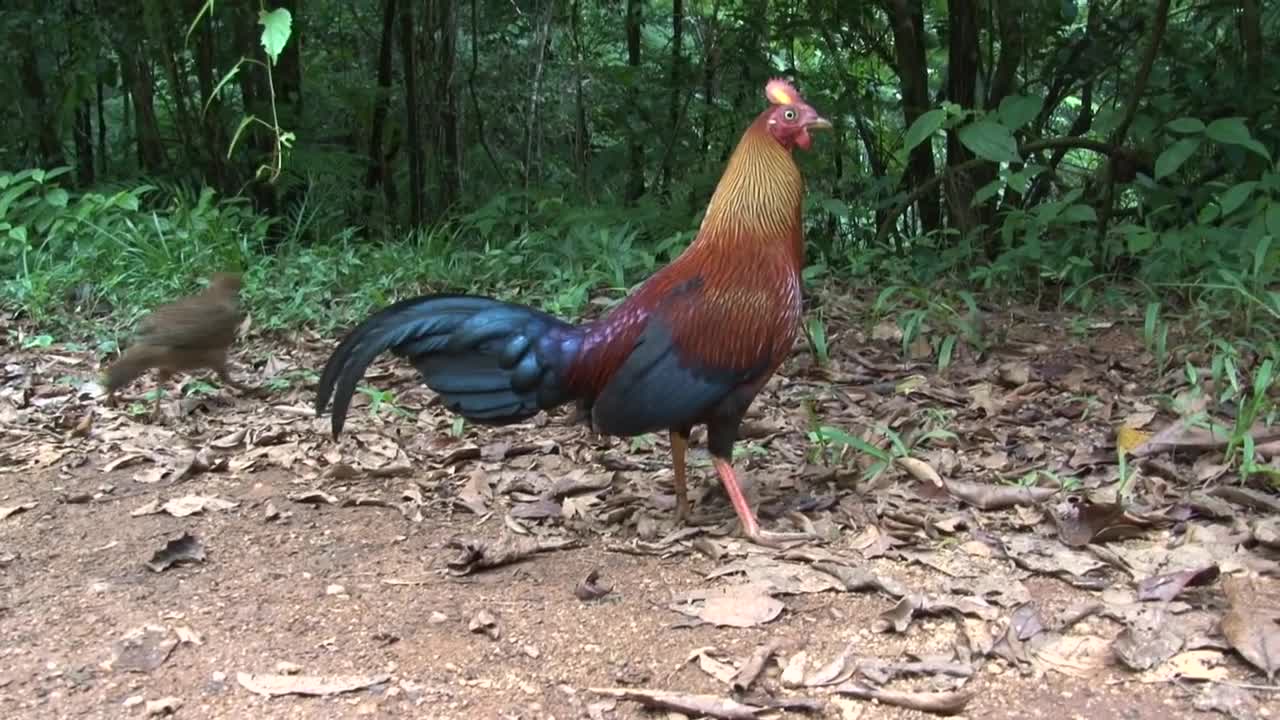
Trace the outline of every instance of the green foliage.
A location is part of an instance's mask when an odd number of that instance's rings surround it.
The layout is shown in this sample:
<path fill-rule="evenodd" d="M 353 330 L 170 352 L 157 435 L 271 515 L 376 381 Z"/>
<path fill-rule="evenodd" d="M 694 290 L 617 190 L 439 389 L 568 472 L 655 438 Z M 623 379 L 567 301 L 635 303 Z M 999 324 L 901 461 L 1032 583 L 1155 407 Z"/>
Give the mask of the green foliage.
<path fill-rule="evenodd" d="M 64 338 L 88 334 L 103 342 L 125 331 L 150 307 L 196 289 L 212 271 L 239 271 L 245 274 L 244 297 L 258 327 L 270 331 L 306 325 L 327 333 L 348 325 L 374 309 L 414 293 L 447 291 L 480 292 L 539 304 L 547 310 L 571 318 L 590 312 L 593 304 L 611 304 L 681 250 L 692 235 L 687 222 L 672 225 L 668 236 L 652 241 L 652 231 L 663 226 L 652 207 L 616 214 L 570 207 L 559 198 L 536 198 L 521 194 L 495 195 L 487 206 L 452 221 L 392 241 L 372 242 L 347 230 L 322 243 L 308 242 L 309 212 L 296 212 L 290 225 L 256 216 L 243 201 L 218 200 L 211 189 L 195 194 L 146 186 L 106 195 L 73 193 L 51 184 L 58 174 L 33 171 L 0 177 L 0 266 L 9 270 L 0 286 L 0 301 Z M 52 335 L 27 336 L 25 344 L 52 343 Z"/>

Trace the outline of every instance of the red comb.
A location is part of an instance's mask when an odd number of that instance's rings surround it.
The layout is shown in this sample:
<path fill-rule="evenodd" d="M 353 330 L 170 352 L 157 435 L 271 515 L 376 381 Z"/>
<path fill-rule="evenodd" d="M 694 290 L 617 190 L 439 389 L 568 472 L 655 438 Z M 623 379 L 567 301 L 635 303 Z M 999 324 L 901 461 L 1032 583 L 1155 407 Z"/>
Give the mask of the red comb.
<path fill-rule="evenodd" d="M 765 89 L 765 95 L 770 102 L 776 105 L 788 105 L 793 104 L 799 100 L 800 96 L 791 83 L 784 79 L 780 78 L 774 78 L 767 83 Z"/>

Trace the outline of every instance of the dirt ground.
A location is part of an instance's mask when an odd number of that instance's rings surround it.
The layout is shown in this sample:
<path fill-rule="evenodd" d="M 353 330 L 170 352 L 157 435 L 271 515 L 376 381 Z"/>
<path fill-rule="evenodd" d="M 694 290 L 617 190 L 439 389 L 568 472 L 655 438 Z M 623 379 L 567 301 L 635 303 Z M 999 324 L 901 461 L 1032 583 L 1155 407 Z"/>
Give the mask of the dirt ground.
<path fill-rule="evenodd" d="M 951 369 L 903 360 L 891 328 L 835 327 L 831 363 L 819 369 L 801 346 L 753 407 L 737 459 L 768 528 L 807 524 L 826 539 L 780 552 L 741 543 L 700 443 L 691 456 L 695 509 L 692 529 L 674 526 L 666 438 L 597 438 L 560 415 L 502 429 L 459 427 L 399 363 L 383 357 L 364 380 L 387 396 L 360 394 L 337 443 L 312 408 L 315 377 L 334 339 L 248 337 L 236 355 L 236 372 L 273 391 L 265 400 L 188 381 L 186 397 L 166 396 L 161 423 L 145 415 L 152 378 L 136 383 L 116 408 L 102 404 L 91 354 L 58 346 L 6 353 L 0 392 L 0 716 L 15 718 L 123 718 L 171 713 L 190 718 L 609 718 L 698 716 L 685 703 L 731 718 L 730 698 L 759 707 L 765 717 L 912 718 L 931 716 L 921 705 L 971 718 L 1263 718 L 1280 716 L 1265 675 L 1238 653 L 1274 649 L 1265 621 L 1244 612 L 1227 581 L 1244 579 L 1259 613 L 1275 598 L 1274 495 L 1262 488 L 1215 494 L 1215 487 L 1242 487 L 1235 472 L 1213 471 L 1222 451 L 1154 452 L 1128 465 L 1134 494 L 1129 514 L 1108 511 L 1117 481 L 1116 430 L 1157 433 L 1178 418 L 1158 400 L 1187 390 L 1160 377 L 1122 319 L 1072 333 L 1061 318 L 1024 313 L 1006 318 L 1005 340 L 982 358 L 962 347 Z M 891 427 L 911 452 L 878 474 L 866 452 L 817 447 L 810 434 L 820 424 L 892 448 L 875 426 Z M 655 712 L 598 690 L 677 693 L 675 706 Z M 743 692 L 733 685 L 747 659 L 767 646 L 770 659 Z"/>

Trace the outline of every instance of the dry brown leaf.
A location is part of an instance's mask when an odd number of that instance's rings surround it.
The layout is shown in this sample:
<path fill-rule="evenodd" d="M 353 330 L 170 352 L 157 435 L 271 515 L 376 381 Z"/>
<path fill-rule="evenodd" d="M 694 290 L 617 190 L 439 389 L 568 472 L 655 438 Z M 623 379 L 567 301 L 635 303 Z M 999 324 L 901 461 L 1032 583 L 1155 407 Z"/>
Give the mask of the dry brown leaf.
<path fill-rule="evenodd" d="M 175 517 L 184 517 L 206 511 L 217 511 L 231 509 L 237 507 L 239 503 L 211 496 L 201 496 L 190 495 L 182 497 L 171 499 L 162 504 L 158 509 Z"/>
<path fill-rule="evenodd" d="M 1080 498 L 1078 502 L 1062 503 L 1063 507 L 1053 515 L 1058 531 L 1059 539 L 1068 546 L 1076 547 L 1142 536 L 1149 523 L 1133 516 L 1117 503 L 1095 502 L 1087 498 Z"/>
<path fill-rule="evenodd" d="M 867 700 L 873 700 L 885 704 L 941 715 L 953 715 L 962 711 L 974 695 L 969 692 L 910 692 L 886 690 L 855 682 L 841 685 L 835 688 L 835 692 Z"/>
<path fill-rule="evenodd" d="M 146 565 L 150 569 L 155 572 L 160 572 L 179 564 L 204 561 L 206 557 L 202 544 L 193 536 L 186 532 L 181 535 L 167 542 L 164 547 L 156 551 Z"/>
<path fill-rule="evenodd" d="M 466 575 L 477 571 L 501 566 L 525 559 L 535 554 L 566 549 L 578 546 L 578 541 L 568 538 L 539 538 L 523 535 L 506 535 L 494 542 L 456 538 L 449 541 L 445 547 L 457 550 L 458 554 L 447 562 L 450 574 L 457 576 Z"/>
<path fill-rule="evenodd" d="M 936 470 L 924 461 L 913 457 L 897 457 L 896 463 L 919 481 L 927 483 L 939 487 L 943 487 L 943 480 Z"/>
<path fill-rule="evenodd" d="M 745 692 L 764 670 L 770 659 L 781 649 L 781 643 L 775 640 L 758 647 L 743 664 L 731 682 L 731 686 L 735 692 Z"/>
<path fill-rule="evenodd" d="M 1159 600 L 1165 602 L 1171 601 L 1187 587 L 1207 585 L 1218 579 L 1219 573 L 1218 565 L 1211 565 L 1202 568 L 1185 570 L 1146 578 L 1139 582 L 1137 588 L 1139 600 Z"/>
<path fill-rule="evenodd" d="M 666 691 L 625 688 L 589 688 L 590 692 L 619 699 L 637 702 L 646 707 L 673 711 L 694 716 L 704 716 L 726 720 L 753 720 L 765 707 L 743 704 L 731 699 L 712 695 L 700 695 Z"/>
<path fill-rule="evenodd" d="M 492 484 L 492 474 L 482 468 L 476 468 L 468 477 L 467 481 L 457 496 L 457 501 L 473 513 L 479 516 L 488 512 L 489 504 L 493 497 Z"/>
<path fill-rule="evenodd" d="M 1177 654 L 1161 665 L 1137 676 L 1142 683 L 1166 683 L 1177 680 L 1222 681 L 1229 677 L 1229 672 L 1225 664 L 1224 654 L 1217 650 L 1193 650 Z"/>
<path fill-rule="evenodd" d="M 1043 669 L 1056 671 L 1067 676 L 1083 678 L 1093 676 L 1104 668 L 1111 654 L 1111 643 L 1104 638 L 1091 635 L 1062 635 L 1055 633 L 1047 633 L 1038 636 L 1031 642 L 1030 655 Z"/>
<path fill-rule="evenodd" d="M 172 636 L 167 628 L 155 625 L 147 625 L 130 629 L 112 645 L 112 650 L 108 665 L 112 670 L 141 673 L 150 673 L 163 665 L 178 644 L 178 640 Z"/>
<path fill-rule="evenodd" d="M 749 583 L 708 589 L 700 589 L 684 593 L 668 607 L 672 610 L 717 626 L 740 627 L 753 627 L 767 623 L 777 618 L 786 606 L 774 598 L 763 584 Z"/>
<path fill-rule="evenodd" d="M 311 676 L 237 672 L 237 682 L 248 691 L 266 697 L 287 695 L 330 696 L 364 689 L 389 682 L 390 676 L 385 674 L 367 675 L 355 675 Z"/>
<path fill-rule="evenodd" d="M 1264 673 L 1269 682 L 1273 682 L 1280 665 L 1280 586 L 1280 582 L 1263 578 L 1229 577 L 1223 584 L 1231 606 L 1221 620 L 1222 633 L 1234 649 L 1245 659 Z"/>
<path fill-rule="evenodd" d="M 1148 670 L 1166 661 L 1180 651 L 1184 645 L 1184 637 L 1177 627 L 1173 624 L 1164 612 L 1159 611 L 1143 617 L 1143 621 L 1134 623 L 1122 630 L 1113 643 L 1113 650 L 1120 661 L 1132 670 L 1141 671 Z"/>
<path fill-rule="evenodd" d="M 0 506 L 0 520 L 4 520 L 11 516 L 28 511 L 37 507 L 37 503 L 33 501 L 29 501 L 9 506 Z"/>
<path fill-rule="evenodd" d="M 1195 709 L 1203 711 L 1215 711 L 1223 714 L 1234 720 L 1262 720 L 1271 714 L 1264 713 L 1258 702 L 1248 690 L 1220 683 L 1212 683 L 1204 687 L 1193 703 Z"/>
<path fill-rule="evenodd" d="M 686 663 L 696 660 L 701 670 L 722 683 L 731 684 L 739 671 L 732 664 L 715 656 L 717 652 L 715 648 L 703 647 L 694 650 L 686 659 Z"/>
<path fill-rule="evenodd" d="M 997 510 L 1017 506 L 1031 506 L 1038 505 L 1059 492 L 1059 488 L 1031 487 L 1016 485 L 996 485 L 954 480 L 947 480 L 944 485 L 950 495 L 968 504 L 983 510 Z"/>

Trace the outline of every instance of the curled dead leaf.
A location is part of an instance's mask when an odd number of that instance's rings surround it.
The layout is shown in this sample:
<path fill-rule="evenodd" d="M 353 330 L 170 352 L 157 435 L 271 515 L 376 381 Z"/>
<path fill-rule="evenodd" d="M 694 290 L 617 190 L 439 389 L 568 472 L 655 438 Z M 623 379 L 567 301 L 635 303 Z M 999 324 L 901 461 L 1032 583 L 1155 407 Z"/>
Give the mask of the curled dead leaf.
<path fill-rule="evenodd" d="M 754 720 L 764 708 L 759 706 L 743 704 L 731 699 L 712 695 L 690 694 L 666 691 L 625 688 L 589 688 L 590 692 L 623 700 L 637 702 L 646 707 L 674 711 L 692 716 L 703 716 L 726 720 Z"/>
<path fill-rule="evenodd" d="M 354 675 L 316 676 L 252 673 L 238 672 L 236 681 L 248 691 L 266 697 L 287 695 L 328 696 L 350 692 L 389 682 L 391 676 L 384 674 L 358 676 Z"/>
<path fill-rule="evenodd" d="M 983 510 L 997 510 L 1017 506 L 1031 506 L 1038 505 L 1059 492 L 1059 488 L 1029 487 L 1018 485 L 996 485 L 954 480 L 947 480 L 944 485 L 950 495 L 968 504 Z"/>
<path fill-rule="evenodd" d="M 916 692 L 896 691 L 873 687 L 863 683 L 853 682 L 840 685 L 835 689 L 837 693 L 867 700 L 873 700 L 885 704 L 941 715 L 953 715 L 962 711 L 974 695 L 969 692 Z"/>
<path fill-rule="evenodd" d="M 915 478 L 919 481 L 929 483 L 938 487 L 943 487 L 943 480 L 935 469 L 924 461 L 913 457 L 898 457 L 895 462 Z"/>
<path fill-rule="evenodd" d="M 466 575 L 482 569 L 497 567 L 519 561 L 538 553 L 561 550 L 577 546 L 577 541 L 565 538 L 538 538 L 526 535 L 504 535 L 499 541 L 493 542 L 456 538 L 447 542 L 447 547 L 457 550 L 458 554 L 448 561 L 449 572 L 456 576 Z"/>

